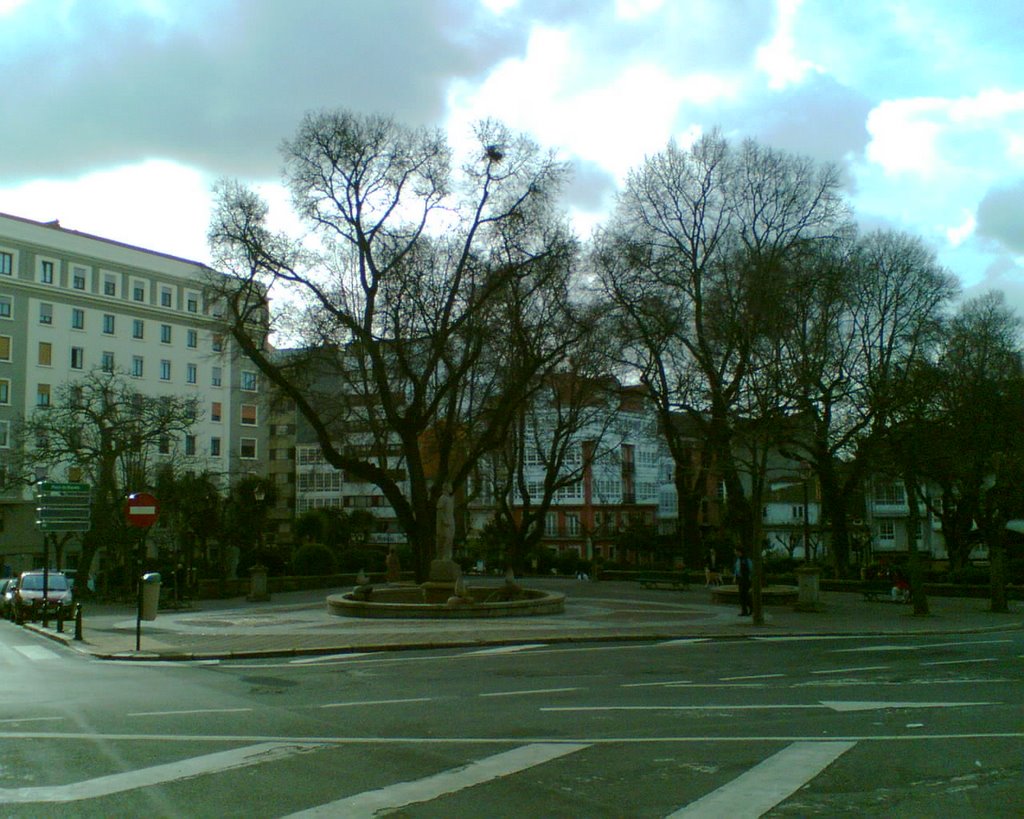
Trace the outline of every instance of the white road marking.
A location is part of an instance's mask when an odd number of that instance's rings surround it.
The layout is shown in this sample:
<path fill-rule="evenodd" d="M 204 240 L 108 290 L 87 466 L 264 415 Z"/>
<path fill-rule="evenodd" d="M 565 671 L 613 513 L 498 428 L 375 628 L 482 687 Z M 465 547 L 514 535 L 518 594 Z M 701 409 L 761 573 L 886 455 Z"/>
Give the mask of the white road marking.
<path fill-rule="evenodd" d="M 625 688 L 653 687 L 676 686 L 681 686 L 690 684 L 691 681 L 685 680 L 680 680 L 678 681 L 648 682 L 620 684 L 620 687 Z"/>
<path fill-rule="evenodd" d="M 135 661 L 120 663 L 117 668 L 122 669 L 147 668 L 157 667 L 166 668 L 184 668 L 198 666 L 220 665 L 221 659 L 204 659 L 202 660 L 171 660 Z"/>
<path fill-rule="evenodd" d="M 266 742 L 259 744 L 131 771 L 96 778 L 66 785 L 0 789 L 0 803 L 62 803 L 101 797 L 130 790 L 191 778 L 205 774 L 225 771 L 278 760 L 317 747 L 308 745 L 297 745 L 284 742 Z"/>
<path fill-rule="evenodd" d="M 657 647 L 666 647 L 684 645 L 690 645 L 710 642 L 709 638 L 683 638 L 664 641 L 657 644 Z"/>
<path fill-rule="evenodd" d="M 11 646 L 14 650 L 21 654 L 28 659 L 34 661 L 59 659 L 60 655 L 48 648 L 41 646 L 31 645 L 19 645 Z"/>
<path fill-rule="evenodd" d="M 762 689 L 768 687 L 766 683 L 723 683 L 682 683 L 670 684 L 669 687 L 692 688 L 721 688 L 726 689 L 730 688 L 749 689 Z"/>
<path fill-rule="evenodd" d="M 141 712 L 126 713 L 125 717 L 150 717 L 173 716 L 188 716 L 210 714 L 233 713 L 240 713 L 251 712 L 255 709 L 249 707 L 243 708 L 219 708 L 163 711 Z"/>
<path fill-rule="evenodd" d="M 750 675 L 727 677 L 719 678 L 721 682 L 740 681 L 746 680 L 765 679 L 780 678 L 787 675 L 780 673 L 775 673 L 773 674 Z"/>
<path fill-rule="evenodd" d="M 596 712 L 619 711 L 716 711 L 781 710 L 820 709 L 827 706 L 816 704 L 748 704 L 726 705 L 659 705 L 599 706 L 552 706 L 542 707 L 538 710 L 546 712 Z"/>
<path fill-rule="evenodd" d="M 345 817 L 349 819 L 378 816 L 383 812 L 430 800 L 525 770 L 586 748 L 587 744 L 553 743 L 535 743 L 470 762 L 463 766 L 415 781 L 397 783 L 387 787 L 359 794 L 293 814 L 290 817 Z"/>
<path fill-rule="evenodd" d="M 867 671 L 887 670 L 890 666 L 870 666 L 866 667 L 856 667 L 835 669 L 819 670 L 814 670 L 809 673 L 819 675 L 827 675 L 845 673 L 851 673 Z"/>
<path fill-rule="evenodd" d="M 747 771 L 724 786 L 670 815 L 669 819 L 681 817 L 716 819 L 725 816 L 741 819 L 759 817 L 787 798 L 811 780 L 857 743 L 847 741 L 823 741 L 819 742 L 798 742 L 782 750 Z"/>
<path fill-rule="evenodd" d="M 998 662 L 998 658 L 976 658 L 978 659 L 941 661 L 921 662 L 920 665 L 925 666 L 942 666 L 949 665 L 970 664 Z"/>
<path fill-rule="evenodd" d="M 492 697 L 505 697 L 525 695 L 560 693 L 583 690 L 581 687 L 564 687 L 560 688 L 554 688 L 527 690 L 521 690 L 498 692 L 479 693 L 478 696 L 483 698 Z"/>
<path fill-rule="evenodd" d="M 759 642 L 777 642 L 830 641 L 851 640 L 864 639 L 863 635 L 803 635 L 799 636 L 754 636 L 749 639 Z"/>
<path fill-rule="evenodd" d="M 426 697 L 420 697 L 418 698 L 405 698 L 381 700 L 369 700 L 329 703 L 316 706 L 322 709 L 355 707 L 389 705 L 411 703 L 430 702 L 434 698 Z"/>
<path fill-rule="evenodd" d="M 828 709 L 839 712 L 843 712 L 900 708 L 970 707 L 1001 704 L 994 702 L 898 702 L 876 701 L 822 701 L 818 703 L 794 704 L 756 704 L 714 705 L 710 704 L 694 705 L 647 705 L 601 706 L 546 706 L 538 709 L 543 712 L 595 712 L 618 711 L 734 711 Z"/>
<path fill-rule="evenodd" d="M 343 653 L 301 658 L 289 661 L 288 665 L 303 665 L 338 662 L 357 657 L 367 656 L 371 652 L 352 652 L 348 653 Z"/>
<path fill-rule="evenodd" d="M 845 649 L 834 649 L 833 653 L 842 653 L 876 651 L 916 651 L 936 648 L 959 647 L 974 645 L 981 645 L 1000 644 L 1014 642 L 1010 639 L 998 639 L 996 640 L 984 640 L 938 643 L 915 645 L 899 645 L 881 644 Z"/>
<path fill-rule="evenodd" d="M 531 644 L 509 645 L 464 652 L 462 656 L 475 656 L 505 654 L 540 648 L 545 648 L 547 644 L 539 643 L 535 644 Z"/>
<path fill-rule="evenodd" d="M 895 702 L 873 701 L 822 701 L 822 705 L 838 712 L 845 712 L 899 708 L 936 708 L 986 706 L 1000 704 L 993 702 Z"/>
<path fill-rule="evenodd" d="M 187 743 L 284 743 L 307 746 L 438 745 L 503 745 L 520 746 L 524 743 L 577 743 L 587 745 L 655 745 L 771 742 L 776 743 L 810 742 L 821 741 L 821 735 L 770 734 L 725 736 L 688 735 L 639 737 L 634 734 L 619 736 L 553 738 L 549 737 L 417 736 L 386 737 L 376 736 L 301 736 L 218 734 L 170 734 L 24 731 L 10 730 L 3 733 L 3 740 L 33 740 L 87 742 L 153 742 L 174 744 Z M 858 742 L 952 741 L 1024 738 L 1024 730 L 1013 731 L 918 734 L 857 734 L 833 736 L 829 739 Z"/>
<path fill-rule="evenodd" d="M 60 721 L 66 718 L 57 716 L 56 716 L 50 717 L 28 717 L 4 719 L 0 719 L 0 724 L 29 722 L 48 721 Z"/>

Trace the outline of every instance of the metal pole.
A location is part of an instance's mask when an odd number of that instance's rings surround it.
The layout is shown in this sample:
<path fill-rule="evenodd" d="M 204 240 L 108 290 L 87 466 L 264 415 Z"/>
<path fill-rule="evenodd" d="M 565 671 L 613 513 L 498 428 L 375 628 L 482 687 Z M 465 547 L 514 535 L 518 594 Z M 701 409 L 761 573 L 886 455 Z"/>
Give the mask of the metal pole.
<path fill-rule="evenodd" d="M 42 618 L 42 627 L 47 628 L 49 624 L 48 609 L 49 575 L 48 568 L 50 560 L 50 534 L 44 534 L 44 554 L 43 577 Z"/>
<path fill-rule="evenodd" d="M 805 565 L 810 563 L 810 534 L 809 511 L 809 488 L 810 476 L 806 475 L 803 484 L 803 516 Z"/>
<path fill-rule="evenodd" d="M 137 582 L 138 584 L 137 607 L 136 640 L 136 651 L 141 651 L 141 628 L 143 601 L 143 586 L 142 577 L 145 555 L 145 541 L 148 531 L 148 527 L 142 529 L 142 533 L 138 550 Z"/>

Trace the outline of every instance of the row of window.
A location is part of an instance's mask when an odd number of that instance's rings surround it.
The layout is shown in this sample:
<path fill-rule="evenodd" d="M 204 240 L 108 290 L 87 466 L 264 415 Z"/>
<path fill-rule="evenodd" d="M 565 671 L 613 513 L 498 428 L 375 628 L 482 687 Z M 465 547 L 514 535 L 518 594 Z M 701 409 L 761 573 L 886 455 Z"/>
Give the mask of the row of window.
<path fill-rule="evenodd" d="M 245 426 L 258 426 L 258 408 L 256 404 L 244 404 L 240 404 L 240 423 Z M 39 383 L 36 389 L 36 406 L 40 408 L 51 407 L 53 390 L 51 385 L 46 383 Z M 9 405 L 11 398 L 10 381 L 6 379 L 0 379 L 0 405 Z M 210 421 L 220 423 L 223 419 L 223 402 L 215 401 L 210 404 Z"/>
<path fill-rule="evenodd" d="M 257 438 L 240 438 L 239 443 L 239 457 L 246 460 L 257 459 Z M 193 434 L 185 434 L 183 442 L 184 456 L 193 457 L 197 455 L 197 436 Z M 208 457 L 223 457 L 222 438 L 213 435 L 209 440 Z M 164 437 L 158 443 L 158 452 L 162 455 L 171 455 L 171 441 L 169 437 Z"/>
<path fill-rule="evenodd" d="M 40 341 L 37 347 L 37 365 L 45 367 L 53 366 L 53 343 Z M 247 392 L 258 392 L 258 377 L 256 372 L 245 370 L 240 373 L 240 389 Z M 85 364 L 85 348 L 72 345 L 70 349 L 69 365 L 71 369 L 82 370 Z M 116 362 L 114 351 L 104 351 L 100 353 L 99 367 L 105 372 L 114 372 Z M 137 379 L 145 376 L 145 357 L 140 355 L 132 355 L 130 374 Z M 10 336 L 0 336 L 0 361 L 8 362 L 12 360 L 12 345 Z M 170 381 L 172 377 L 173 361 L 161 358 L 159 366 L 159 377 L 161 381 Z M 198 366 L 193 363 L 185 363 L 185 380 L 187 384 L 198 384 Z M 210 370 L 210 385 L 214 387 L 223 387 L 223 371 L 221 366 L 213 366 Z"/>
<path fill-rule="evenodd" d="M 84 331 L 86 327 L 86 310 L 72 307 L 70 312 L 69 325 L 71 329 Z M 54 320 L 53 303 L 40 302 L 38 320 L 40 325 L 52 325 Z M 7 294 L 0 294 L 0 319 L 13 319 L 13 298 Z M 104 313 L 101 318 L 103 335 L 116 335 L 116 318 L 115 314 Z M 146 336 L 146 323 L 144 319 L 132 319 L 131 337 L 136 340 L 143 340 Z M 160 343 L 173 344 L 174 326 L 162 322 L 159 326 Z M 199 343 L 199 335 L 196 329 L 189 328 L 185 330 L 186 347 L 197 350 Z M 223 336 L 214 333 L 211 343 L 211 348 L 214 353 L 222 352 L 224 348 Z"/>
<path fill-rule="evenodd" d="M 108 297 L 117 297 L 119 288 L 121 297 L 141 304 L 150 303 L 151 282 L 143 278 L 102 270 L 99 292 Z M 71 263 L 66 286 L 82 292 L 93 292 L 93 270 L 87 266 Z M 36 270 L 36 282 L 49 285 L 59 285 L 59 264 L 56 259 L 38 258 Z M 178 295 L 176 287 L 162 284 L 158 286 L 157 303 L 162 307 L 173 309 Z M 201 295 L 198 290 L 185 290 L 181 301 L 181 309 L 197 315 L 200 311 Z M 0 250 L 0 275 L 12 276 L 16 265 L 13 251 Z M 220 315 L 221 311 L 215 305 L 212 311 L 214 315 Z"/>

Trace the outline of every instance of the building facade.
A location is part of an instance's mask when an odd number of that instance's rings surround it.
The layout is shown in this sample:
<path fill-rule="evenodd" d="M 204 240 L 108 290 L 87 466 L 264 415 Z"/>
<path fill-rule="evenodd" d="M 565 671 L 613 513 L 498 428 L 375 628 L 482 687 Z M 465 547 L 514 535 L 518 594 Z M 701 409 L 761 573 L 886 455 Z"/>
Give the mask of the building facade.
<path fill-rule="evenodd" d="M 202 264 L 62 228 L 57 222 L 43 223 L 0 214 L 0 456 L 16 444 L 13 435 L 19 421 L 54 404 L 64 385 L 84 379 L 90 372 L 118 373 L 138 394 L 193 399 L 197 410 L 194 424 L 181 440 L 161 442 L 153 458 L 173 458 L 191 471 L 212 473 L 225 489 L 236 476 L 265 475 L 268 427 L 261 378 L 253 366 L 238 356 L 229 337 L 224 334 L 218 304 L 209 286 L 217 274 Z M 42 535 L 36 528 L 32 488 L 23 475 L 20 485 L 8 483 L 0 497 L 0 553 L 10 571 L 36 564 L 42 555 Z M 76 469 L 70 465 L 47 473 L 41 466 L 27 479 L 78 480 Z M 67 554 L 68 568 L 74 568 L 74 545 Z"/>

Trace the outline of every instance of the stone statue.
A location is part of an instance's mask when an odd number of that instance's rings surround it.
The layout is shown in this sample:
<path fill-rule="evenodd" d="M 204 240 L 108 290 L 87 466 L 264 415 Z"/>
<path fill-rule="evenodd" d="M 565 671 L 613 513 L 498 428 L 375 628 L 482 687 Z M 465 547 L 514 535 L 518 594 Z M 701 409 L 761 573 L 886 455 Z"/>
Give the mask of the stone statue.
<path fill-rule="evenodd" d="M 401 581 L 401 569 L 400 560 L 394 545 L 390 549 L 385 561 L 386 569 L 386 579 L 389 583 Z"/>
<path fill-rule="evenodd" d="M 438 559 L 451 561 L 453 554 L 453 544 L 455 532 L 454 501 L 450 482 L 445 482 L 442 493 L 437 502 L 436 515 L 436 553 Z"/>

